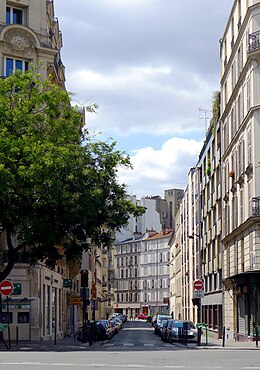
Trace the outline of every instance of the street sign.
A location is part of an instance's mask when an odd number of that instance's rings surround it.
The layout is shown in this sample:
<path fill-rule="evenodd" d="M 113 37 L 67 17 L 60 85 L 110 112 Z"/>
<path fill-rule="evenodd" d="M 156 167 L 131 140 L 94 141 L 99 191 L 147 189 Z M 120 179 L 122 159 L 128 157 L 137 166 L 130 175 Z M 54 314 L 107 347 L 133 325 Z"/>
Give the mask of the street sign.
<path fill-rule="evenodd" d="M 204 298 L 204 290 L 195 290 L 194 293 L 194 298 Z"/>
<path fill-rule="evenodd" d="M 63 287 L 68 288 L 72 288 L 72 279 L 63 279 Z"/>
<path fill-rule="evenodd" d="M 197 290 L 203 290 L 204 288 L 204 284 L 202 280 L 196 280 L 194 283 L 194 289 Z"/>
<path fill-rule="evenodd" d="M 14 287 L 12 283 L 8 280 L 3 280 L 0 284 L 0 293 L 5 296 L 9 296 L 13 291 Z"/>
<path fill-rule="evenodd" d="M 22 284 L 20 283 L 13 283 L 14 289 L 12 295 L 21 295 L 22 291 Z"/>
<path fill-rule="evenodd" d="M 81 305 L 81 300 L 80 296 L 76 295 L 71 295 L 70 298 L 70 305 L 77 305 L 77 306 Z"/>

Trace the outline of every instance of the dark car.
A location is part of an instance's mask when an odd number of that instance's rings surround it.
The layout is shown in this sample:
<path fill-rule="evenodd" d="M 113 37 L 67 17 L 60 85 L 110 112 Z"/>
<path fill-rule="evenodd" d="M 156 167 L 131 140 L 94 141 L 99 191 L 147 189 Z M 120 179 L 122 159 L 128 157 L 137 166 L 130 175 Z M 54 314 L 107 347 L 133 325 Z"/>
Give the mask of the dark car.
<path fill-rule="evenodd" d="M 106 321 L 108 320 L 101 320 L 97 322 L 96 321 L 95 329 L 96 335 L 96 339 L 98 340 L 102 340 L 109 339 L 112 337 L 112 333 L 110 329 L 110 327 Z"/>
<path fill-rule="evenodd" d="M 100 321 L 104 326 L 106 330 L 106 336 L 105 334 L 106 339 L 110 339 L 112 338 L 114 334 L 111 324 L 109 320 L 101 319 Z"/>
<path fill-rule="evenodd" d="M 168 342 L 169 334 L 169 330 L 170 332 L 173 322 L 174 324 L 174 319 L 168 319 L 164 324 L 161 331 L 161 340 L 165 342 Z"/>
<path fill-rule="evenodd" d="M 166 320 L 172 318 L 170 315 L 157 315 L 156 322 L 153 326 L 154 326 L 154 334 L 158 335 L 162 334 L 161 333 L 160 327 L 162 323 L 162 320 Z"/>

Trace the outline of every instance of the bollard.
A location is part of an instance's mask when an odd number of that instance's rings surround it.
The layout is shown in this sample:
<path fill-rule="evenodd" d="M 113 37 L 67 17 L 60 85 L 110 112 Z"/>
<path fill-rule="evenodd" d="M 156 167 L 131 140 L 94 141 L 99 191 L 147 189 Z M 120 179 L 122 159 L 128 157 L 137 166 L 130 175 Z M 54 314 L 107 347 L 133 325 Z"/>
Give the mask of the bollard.
<path fill-rule="evenodd" d="M 225 347 L 225 341 L 226 331 L 224 326 L 223 328 L 223 332 L 222 336 L 223 334 L 222 341 L 222 347 Z"/>
<path fill-rule="evenodd" d="M 202 330 L 201 326 L 198 326 L 198 338 L 197 345 L 200 346 L 201 346 L 201 340 Z"/>

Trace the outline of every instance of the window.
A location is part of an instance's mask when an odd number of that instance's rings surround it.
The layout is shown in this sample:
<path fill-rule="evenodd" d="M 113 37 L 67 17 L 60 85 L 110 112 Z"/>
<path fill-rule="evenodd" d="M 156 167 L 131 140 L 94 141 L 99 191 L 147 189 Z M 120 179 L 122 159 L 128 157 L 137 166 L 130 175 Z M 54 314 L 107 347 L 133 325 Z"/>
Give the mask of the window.
<path fill-rule="evenodd" d="M 18 323 L 28 323 L 30 322 L 29 317 L 29 312 L 18 312 Z"/>
<path fill-rule="evenodd" d="M 11 75 L 13 73 L 18 70 L 20 70 L 24 73 L 27 69 L 28 71 L 28 61 L 18 60 L 20 59 L 5 58 L 4 63 L 4 75 L 7 77 Z"/>
<path fill-rule="evenodd" d="M 18 8 L 8 7 L 6 9 L 6 24 L 23 24 L 23 10 Z"/>
<path fill-rule="evenodd" d="M 248 148 L 247 152 L 248 158 L 247 165 L 251 164 L 252 160 L 252 134 L 251 127 L 249 127 L 247 131 L 247 150 Z"/>
<path fill-rule="evenodd" d="M 7 325 L 8 321 L 9 323 L 13 323 L 13 314 L 12 312 L 6 313 L 8 312 L 2 312 L 2 323 L 6 323 Z M 8 319 L 9 317 L 9 320 Z"/>

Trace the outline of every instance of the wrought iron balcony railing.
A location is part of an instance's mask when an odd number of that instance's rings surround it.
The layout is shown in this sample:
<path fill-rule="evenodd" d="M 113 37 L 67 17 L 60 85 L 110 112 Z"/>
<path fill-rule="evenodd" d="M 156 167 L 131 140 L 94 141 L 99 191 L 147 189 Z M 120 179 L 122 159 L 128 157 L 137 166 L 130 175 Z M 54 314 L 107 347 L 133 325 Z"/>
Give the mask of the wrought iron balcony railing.
<path fill-rule="evenodd" d="M 260 49 L 260 30 L 255 32 L 254 32 L 248 35 L 248 50 L 249 52 L 254 51 Z"/>
<path fill-rule="evenodd" d="M 252 216 L 255 217 L 259 217 L 260 215 L 260 197 L 255 197 L 253 198 L 252 199 Z"/>

